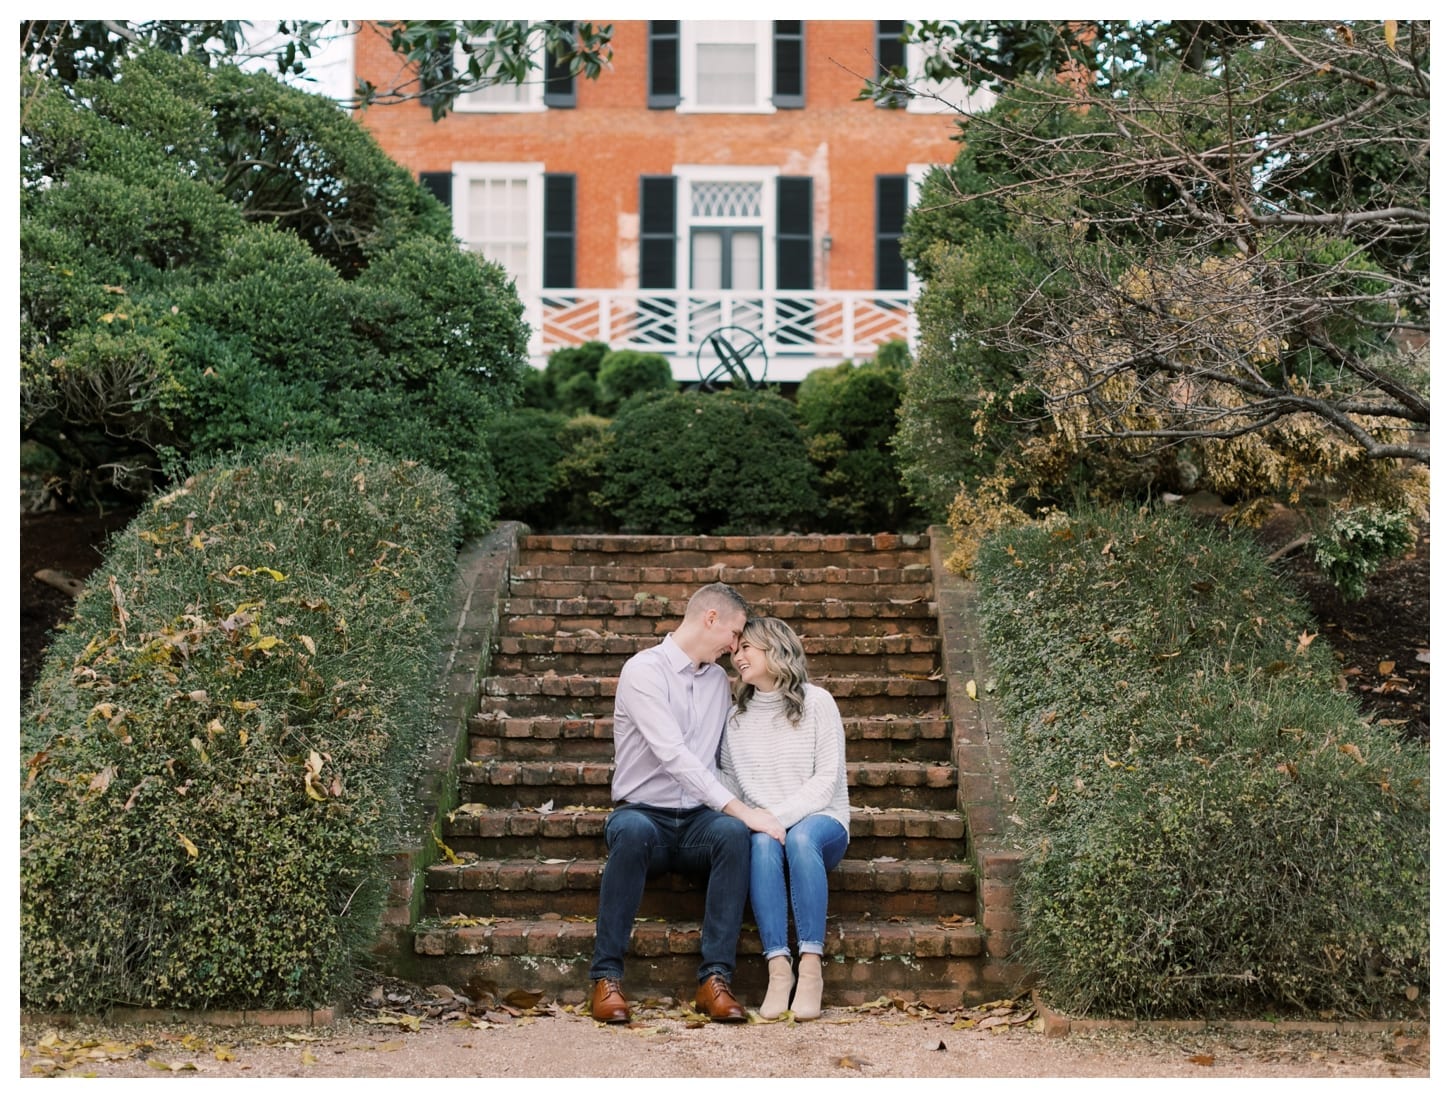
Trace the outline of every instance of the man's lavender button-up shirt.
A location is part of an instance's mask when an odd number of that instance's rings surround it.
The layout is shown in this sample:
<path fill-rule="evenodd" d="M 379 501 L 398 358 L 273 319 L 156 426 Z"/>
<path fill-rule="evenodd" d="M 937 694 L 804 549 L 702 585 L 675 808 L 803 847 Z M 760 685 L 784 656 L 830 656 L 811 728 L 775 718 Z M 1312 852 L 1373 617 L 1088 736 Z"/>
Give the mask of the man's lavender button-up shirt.
<path fill-rule="evenodd" d="M 733 796 L 717 777 L 716 756 L 730 704 L 729 680 L 723 668 L 713 662 L 699 666 L 674 642 L 672 633 L 657 645 L 628 659 L 621 671 L 616 692 L 613 730 L 615 758 L 612 799 L 670 809 L 688 809 L 706 805 L 719 811 Z"/>

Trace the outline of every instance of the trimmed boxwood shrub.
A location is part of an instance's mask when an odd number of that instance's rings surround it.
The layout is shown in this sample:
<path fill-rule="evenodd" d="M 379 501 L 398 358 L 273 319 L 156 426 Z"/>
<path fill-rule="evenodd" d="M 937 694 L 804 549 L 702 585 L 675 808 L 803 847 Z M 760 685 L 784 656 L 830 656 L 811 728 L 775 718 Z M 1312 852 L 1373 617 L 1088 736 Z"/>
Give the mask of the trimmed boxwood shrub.
<path fill-rule="evenodd" d="M 1010 528 L 986 537 L 976 561 L 983 625 L 994 665 L 1028 860 L 1018 885 L 1025 944 L 1023 956 L 1061 1007 L 1090 1014 L 1136 1017 L 1240 1015 L 1287 1011 L 1385 1014 L 1406 1003 L 1407 989 L 1429 988 L 1429 777 L 1427 752 L 1360 718 L 1354 700 L 1337 688 L 1337 667 L 1303 606 L 1288 593 L 1251 541 L 1207 527 L 1181 511 L 1096 510 L 1067 521 Z"/>
<path fill-rule="evenodd" d="M 598 394 L 599 410 L 605 415 L 613 415 L 631 398 L 643 393 L 670 392 L 676 388 L 668 359 L 659 354 L 626 350 L 610 351 L 601 359 L 598 376 Z"/>
<path fill-rule="evenodd" d="M 626 409 L 610 426 L 611 446 L 605 460 L 600 502 L 624 531 L 671 534 L 757 533 L 808 526 L 820 511 L 814 473 L 789 402 L 771 393 L 691 392 L 662 395 Z"/>
<path fill-rule="evenodd" d="M 399 793 L 434 714 L 436 630 L 451 589 L 457 522 L 455 492 L 445 478 L 417 463 L 393 461 L 352 447 L 325 452 L 287 451 L 199 470 L 174 491 L 151 501 L 109 547 L 105 560 L 54 641 L 21 720 L 20 997 L 26 1009 L 95 1012 L 114 1006 L 233 1009 L 316 1006 L 336 1001 L 362 949 L 376 940 L 385 893 L 381 862 L 400 819 Z"/>
<path fill-rule="evenodd" d="M 499 513 L 502 518 L 519 520 L 535 526 L 547 525 L 540 520 L 557 483 L 558 468 L 566 452 L 558 436 L 568 420 L 563 414 L 536 408 L 519 408 L 489 421 L 485 430 L 498 479 L 500 495 Z"/>
<path fill-rule="evenodd" d="M 820 473 L 825 525 L 832 530 L 864 532 L 905 530 L 921 521 L 903 486 L 891 440 L 896 431 L 903 384 L 900 369 L 895 363 L 907 357 L 904 342 L 884 345 L 876 360 L 858 365 L 848 362 L 810 372 L 801 383 L 796 395 L 796 406 L 811 458 Z"/>

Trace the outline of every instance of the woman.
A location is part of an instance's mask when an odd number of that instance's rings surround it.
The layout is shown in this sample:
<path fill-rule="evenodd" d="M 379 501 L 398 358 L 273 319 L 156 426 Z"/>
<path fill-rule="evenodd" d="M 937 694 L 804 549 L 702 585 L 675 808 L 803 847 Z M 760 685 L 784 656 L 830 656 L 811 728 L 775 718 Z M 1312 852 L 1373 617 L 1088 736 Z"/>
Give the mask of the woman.
<path fill-rule="evenodd" d="M 849 810 L 845 769 L 844 731 L 836 703 L 826 691 L 808 682 L 805 653 L 797 635 L 777 618 L 753 618 L 745 625 L 733 660 L 741 677 L 720 747 L 721 781 L 746 804 L 769 812 L 773 824 L 752 833 L 750 898 L 768 966 L 769 984 L 759 1015 L 771 1020 L 789 1008 L 797 1019 L 818 1018 L 821 1012 L 828 871 L 841 861 L 849 840 Z M 792 968 L 787 933 L 787 904 L 795 919 L 800 964 L 792 1000 Z"/>

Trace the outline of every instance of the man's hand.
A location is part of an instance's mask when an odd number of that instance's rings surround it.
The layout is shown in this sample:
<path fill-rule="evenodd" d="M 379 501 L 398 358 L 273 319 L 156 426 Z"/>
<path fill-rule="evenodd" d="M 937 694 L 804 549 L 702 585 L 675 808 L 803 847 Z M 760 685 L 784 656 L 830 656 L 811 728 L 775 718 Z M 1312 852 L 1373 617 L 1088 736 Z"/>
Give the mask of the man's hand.
<path fill-rule="evenodd" d="M 766 834 L 783 844 L 785 839 L 786 829 L 772 813 L 766 810 L 747 805 L 738 799 L 733 799 L 723 807 L 722 811 L 741 820 L 753 831 Z"/>

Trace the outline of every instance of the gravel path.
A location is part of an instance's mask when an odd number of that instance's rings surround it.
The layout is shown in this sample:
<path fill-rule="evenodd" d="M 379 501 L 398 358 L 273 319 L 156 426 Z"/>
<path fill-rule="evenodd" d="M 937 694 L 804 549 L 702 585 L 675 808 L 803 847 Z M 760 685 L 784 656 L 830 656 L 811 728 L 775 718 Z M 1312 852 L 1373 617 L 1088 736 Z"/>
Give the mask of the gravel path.
<path fill-rule="evenodd" d="M 548 1006 L 535 1014 L 491 1022 L 481 1018 L 422 1021 L 416 1030 L 354 1016 L 327 1029 L 304 1031 L 175 1026 L 76 1026 L 56 1031 L 22 1025 L 20 1075 L 217 1078 L 450 1077 L 521 1078 L 689 1078 L 1182 1077 L 1201 1079 L 1295 1077 L 1429 1077 L 1426 1032 L 1336 1035 L 1281 1032 L 1101 1032 L 1048 1039 L 1035 1021 L 996 1029 L 953 1028 L 952 1018 L 921 1011 L 828 1009 L 820 1021 L 731 1025 L 705 1024 L 683 1011 L 666 1007 L 639 1010 L 630 1027 L 603 1027 L 568 1007 Z"/>

